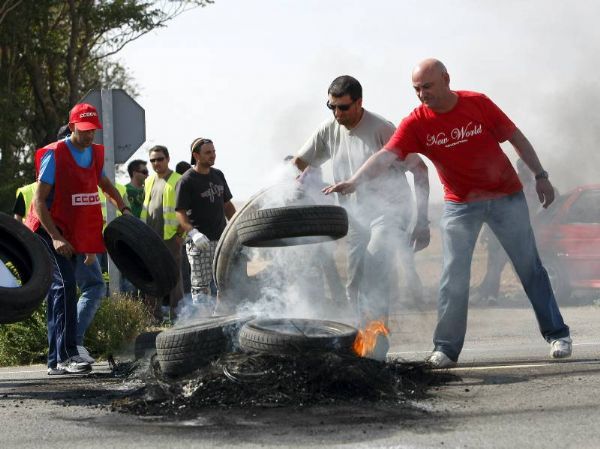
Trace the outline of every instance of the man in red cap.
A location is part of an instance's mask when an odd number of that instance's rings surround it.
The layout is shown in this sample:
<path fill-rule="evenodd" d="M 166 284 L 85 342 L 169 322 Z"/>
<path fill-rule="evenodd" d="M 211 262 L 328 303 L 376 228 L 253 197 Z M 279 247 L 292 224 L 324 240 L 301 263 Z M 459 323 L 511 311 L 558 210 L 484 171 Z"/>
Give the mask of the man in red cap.
<path fill-rule="evenodd" d="M 42 239 L 51 255 L 53 266 L 53 279 L 48 295 L 48 340 L 49 344 L 48 375 L 85 373 L 91 371 L 91 365 L 79 355 L 76 343 L 77 319 L 77 303 L 75 269 L 78 257 L 83 258 L 86 265 L 95 264 L 95 254 L 105 252 L 102 236 L 103 221 L 98 186 L 102 189 L 114 205 L 123 213 L 130 213 L 118 191 L 104 173 L 104 147 L 93 143 L 95 131 L 102 128 L 96 109 L 88 104 L 77 104 L 70 112 L 69 121 L 70 137 L 48 146 L 41 156 L 38 181 L 33 210 L 27 217 L 26 224 Z"/>

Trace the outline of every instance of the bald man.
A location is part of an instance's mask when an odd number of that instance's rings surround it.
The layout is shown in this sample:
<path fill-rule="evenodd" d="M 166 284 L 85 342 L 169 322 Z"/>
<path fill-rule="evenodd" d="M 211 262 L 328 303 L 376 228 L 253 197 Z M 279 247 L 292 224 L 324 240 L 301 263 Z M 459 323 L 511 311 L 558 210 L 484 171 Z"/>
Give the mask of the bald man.
<path fill-rule="evenodd" d="M 439 293 L 438 320 L 433 339 L 434 349 L 427 361 L 432 367 L 447 368 L 455 365 L 463 346 L 466 329 L 472 254 L 483 223 L 487 223 L 506 251 L 512 262 L 535 312 L 542 335 L 551 347 L 550 354 L 552 358 L 565 358 L 571 356 L 572 348 L 569 327 L 564 323 L 551 287 L 547 273 L 540 260 L 530 222 L 522 185 L 508 158 L 498 144 L 508 140 L 535 177 L 538 199 L 546 209 L 554 199 L 554 189 L 530 142 L 501 109 L 483 94 L 469 91 L 454 91 L 450 89 L 450 77 L 444 65 L 437 59 L 426 59 L 417 65 L 412 74 L 413 88 L 422 104 L 403 120 L 387 144 L 370 158 L 349 180 L 324 188 L 325 193 L 337 192 L 344 194 L 353 192 L 358 184 L 377 175 L 398 158 L 403 160 L 412 153 L 421 153 L 433 162 L 444 187 L 445 208 L 441 223 L 444 261 Z"/>

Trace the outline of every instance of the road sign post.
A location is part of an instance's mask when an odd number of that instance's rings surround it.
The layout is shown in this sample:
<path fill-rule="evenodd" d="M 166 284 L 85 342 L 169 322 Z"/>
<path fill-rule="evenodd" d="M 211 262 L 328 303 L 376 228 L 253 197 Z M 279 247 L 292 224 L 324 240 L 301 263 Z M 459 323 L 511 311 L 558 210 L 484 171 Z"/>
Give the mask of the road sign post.
<path fill-rule="evenodd" d="M 103 130 L 95 135 L 95 143 L 103 144 L 105 148 L 104 173 L 115 185 L 115 163 L 125 163 L 131 156 L 145 141 L 145 110 L 122 89 L 93 89 L 83 97 L 80 103 L 89 103 L 95 107 L 102 119 Z M 109 256 L 108 262 L 109 278 L 109 293 L 120 291 L 120 273 Z M 116 211 L 112 203 L 106 200 L 107 224 L 116 217 Z"/>

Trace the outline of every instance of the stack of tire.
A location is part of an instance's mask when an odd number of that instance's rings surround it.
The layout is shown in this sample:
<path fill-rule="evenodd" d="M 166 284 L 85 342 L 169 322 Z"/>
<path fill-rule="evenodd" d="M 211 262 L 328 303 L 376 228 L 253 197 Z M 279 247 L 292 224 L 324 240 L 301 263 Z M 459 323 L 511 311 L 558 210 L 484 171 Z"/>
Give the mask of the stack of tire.
<path fill-rule="evenodd" d="M 14 277 L 14 286 L 0 285 L 0 324 L 14 323 L 28 318 L 38 307 L 41 302 L 46 296 L 51 282 L 52 268 L 49 253 L 41 239 L 40 239 L 24 225 L 9 215 L 0 212 L 0 262 L 4 264 L 3 270 L 10 270 L 9 276 Z"/>

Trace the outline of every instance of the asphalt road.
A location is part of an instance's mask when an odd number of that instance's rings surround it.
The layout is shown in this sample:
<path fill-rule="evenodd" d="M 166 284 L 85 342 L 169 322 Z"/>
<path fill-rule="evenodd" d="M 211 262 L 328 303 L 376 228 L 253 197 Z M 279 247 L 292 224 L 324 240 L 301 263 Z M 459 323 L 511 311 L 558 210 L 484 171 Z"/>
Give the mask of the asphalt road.
<path fill-rule="evenodd" d="M 404 405 L 354 403 L 311 407 L 233 410 L 205 409 L 193 420 L 179 421 L 163 417 L 137 417 L 111 411 L 111 401 L 137 385 L 108 377 L 106 364 L 95 365 L 95 375 L 83 376 L 48 377 L 43 366 L 0 368 L 0 417 L 2 424 L 2 448 L 66 447 L 105 448 L 264 447 L 438 448 L 513 448 L 527 447 L 600 448 L 600 306 L 563 307 L 564 320 L 571 326 L 575 354 L 567 361 L 555 362 L 548 359 L 549 346 L 540 338 L 532 311 L 527 307 L 471 308 L 468 337 L 458 368 L 447 371 L 454 376 L 449 382 L 431 390 L 429 398 Z M 392 356 L 414 361 L 422 359 L 431 348 L 430 340 L 435 322 L 435 312 L 424 307 L 396 315 L 392 321 Z"/>

